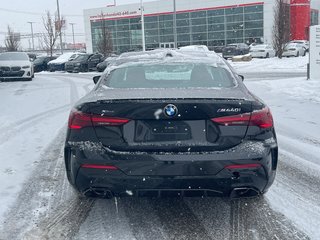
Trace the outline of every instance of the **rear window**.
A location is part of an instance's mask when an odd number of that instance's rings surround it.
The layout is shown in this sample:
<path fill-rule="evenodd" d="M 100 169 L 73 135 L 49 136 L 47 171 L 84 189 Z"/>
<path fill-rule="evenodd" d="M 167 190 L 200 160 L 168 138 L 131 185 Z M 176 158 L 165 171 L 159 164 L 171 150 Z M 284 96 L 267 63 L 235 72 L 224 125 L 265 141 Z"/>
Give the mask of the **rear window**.
<path fill-rule="evenodd" d="M 210 88 L 229 88 L 235 86 L 235 80 L 231 73 L 227 68 L 210 66 L 205 64 L 158 64 L 154 65 L 143 65 L 123 67 L 114 70 L 110 73 L 105 82 L 105 85 L 112 88 L 189 88 L 193 87 Z"/>

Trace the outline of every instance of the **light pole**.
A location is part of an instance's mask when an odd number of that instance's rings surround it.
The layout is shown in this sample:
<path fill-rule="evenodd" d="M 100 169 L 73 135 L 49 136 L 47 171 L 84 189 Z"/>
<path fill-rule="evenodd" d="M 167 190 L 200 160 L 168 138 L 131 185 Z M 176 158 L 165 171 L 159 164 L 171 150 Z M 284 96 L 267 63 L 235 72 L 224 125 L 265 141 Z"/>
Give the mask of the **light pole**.
<path fill-rule="evenodd" d="M 57 8 L 58 20 L 59 34 L 60 42 L 60 46 L 61 54 L 63 54 L 63 50 L 62 35 L 62 26 L 60 14 L 59 0 L 55 1 L 57 2 Z"/>
<path fill-rule="evenodd" d="M 177 24 L 176 17 L 176 0 L 173 0 L 173 10 L 174 8 L 173 22 L 174 38 L 175 49 L 176 47 L 177 49 L 177 26 L 176 22 Z"/>
<path fill-rule="evenodd" d="M 75 23 L 68 23 L 72 26 L 72 30 L 73 42 L 73 47 L 75 51 L 75 41 L 74 28 Z"/>
<path fill-rule="evenodd" d="M 145 33 L 144 18 L 144 13 L 143 0 L 140 0 L 140 4 L 141 16 L 141 20 L 142 36 L 142 50 L 145 51 L 146 51 L 145 44 Z"/>
<path fill-rule="evenodd" d="M 31 26 L 31 30 L 32 44 L 32 50 L 34 51 L 35 50 L 34 43 L 34 36 L 33 27 L 33 23 L 36 23 L 34 22 L 28 22 Z"/>

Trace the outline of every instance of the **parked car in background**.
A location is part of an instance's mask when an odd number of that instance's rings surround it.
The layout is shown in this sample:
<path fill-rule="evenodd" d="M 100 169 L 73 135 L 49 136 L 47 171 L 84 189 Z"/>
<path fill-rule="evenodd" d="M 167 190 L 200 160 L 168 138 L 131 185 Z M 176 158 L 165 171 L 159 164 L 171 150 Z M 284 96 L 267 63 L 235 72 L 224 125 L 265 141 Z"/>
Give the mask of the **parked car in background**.
<path fill-rule="evenodd" d="M 111 71 L 95 78 L 96 87 L 76 104 L 70 113 L 64 151 L 67 179 L 84 196 L 110 198 L 114 197 L 137 196 L 159 197 L 164 196 L 196 196 L 200 197 L 212 196 L 249 197 L 264 194 L 274 181 L 278 158 L 278 146 L 271 112 L 268 106 L 251 93 L 243 83 L 241 78 L 217 55 L 198 52 L 183 52 L 175 50 L 164 50 L 130 54 L 124 54 L 112 64 L 115 68 L 106 68 Z"/>
<path fill-rule="evenodd" d="M 29 58 L 31 62 L 35 61 L 35 60 L 37 57 L 37 55 L 33 53 L 27 53 Z"/>
<path fill-rule="evenodd" d="M 37 58 L 36 58 L 33 63 L 34 65 L 34 72 L 36 72 L 47 71 L 48 69 L 48 62 L 49 62 L 57 58 L 56 56 L 51 56 L 53 57 L 47 56 L 41 56 Z"/>
<path fill-rule="evenodd" d="M 221 46 L 215 46 L 212 48 L 214 52 L 218 53 L 222 53 L 225 46 L 223 45 Z"/>
<path fill-rule="evenodd" d="M 275 57 L 275 52 L 272 46 L 267 44 L 258 44 L 250 47 L 250 51 L 249 51 L 252 57 L 257 58 L 264 58 Z"/>
<path fill-rule="evenodd" d="M 74 59 L 78 56 L 82 54 L 83 53 L 66 53 L 61 55 L 57 58 L 58 59 L 53 60 L 48 63 L 48 69 L 50 72 L 59 71 L 64 71 L 65 69 L 65 63 Z"/>
<path fill-rule="evenodd" d="M 105 57 L 101 54 L 97 53 L 92 55 L 88 61 L 88 70 L 91 71 L 96 71 L 97 69 L 97 65 L 105 60 Z"/>
<path fill-rule="evenodd" d="M 228 44 L 223 50 L 223 58 L 228 59 L 228 58 L 232 58 L 234 56 L 248 54 L 249 52 L 249 46 L 247 44 L 243 43 L 236 43 L 234 44 Z"/>
<path fill-rule="evenodd" d="M 294 43 L 299 44 L 305 48 L 308 53 L 309 49 L 309 41 L 305 40 L 293 40 L 288 43 Z"/>
<path fill-rule="evenodd" d="M 13 80 L 18 79 L 27 80 L 31 81 L 34 76 L 34 72 L 33 65 L 29 58 L 28 54 L 23 52 L 8 52 L 4 53 L 0 53 L 0 80 Z"/>
<path fill-rule="evenodd" d="M 111 62 L 118 58 L 118 56 L 116 55 L 110 55 L 112 56 L 108 57 L 102 62 L 97 65 L 97 71 L 99 72 L 103 72 Z"/>
<path fill-rule="evenodd" d="M 68 72 L 87 72 L 91 70 L 92 69 L 96 68 L 96 65 L 101 61 L 100 59 L 104 56 L 100 54 L 82 54 L 78 56 L 74 59 L 75 60 L 69 61 L 65 64 L 65 70 Z"/>
<path fill-rule="evenodd" d="M 306 54 L 306 49 L 300 44 L 294 43 L 290 43 L 285 46 L 282 56 L 285 57 L 294 57 L 305 56 Z"/>

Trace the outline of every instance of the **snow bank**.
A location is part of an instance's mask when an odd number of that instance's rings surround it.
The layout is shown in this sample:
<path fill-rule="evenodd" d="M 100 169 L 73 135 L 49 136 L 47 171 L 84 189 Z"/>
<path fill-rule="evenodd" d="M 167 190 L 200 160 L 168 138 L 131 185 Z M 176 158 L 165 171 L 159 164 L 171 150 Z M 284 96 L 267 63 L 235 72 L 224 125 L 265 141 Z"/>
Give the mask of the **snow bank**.
<path fill-rule="evenodd" d="M 243 72 L 279 72 L 283 71 L 296 72 L 306 72 L 307 70 L 307 66 L 309 58 L 307 54 L 306 56 L 302 57 L 298 57 L 284 58 L 280 59 L 276 57 L 275 58 L 261 59 L 255 58 L 251 60 L 253 61 L 247 62 L 235 62 L 229 61 L 230 64 L 237 70 Z"/>

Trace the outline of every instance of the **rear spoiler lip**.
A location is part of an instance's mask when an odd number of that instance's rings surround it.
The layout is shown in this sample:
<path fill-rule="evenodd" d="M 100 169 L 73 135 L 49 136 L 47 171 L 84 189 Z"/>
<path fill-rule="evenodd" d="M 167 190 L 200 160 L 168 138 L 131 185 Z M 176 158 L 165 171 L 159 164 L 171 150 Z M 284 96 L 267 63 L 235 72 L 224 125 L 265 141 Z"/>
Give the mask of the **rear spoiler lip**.
<path fill-rule="evenodd" d="M 171 102 L 180 101 L 191 101 L 189 100 L 200 101 L 204 100 L 207 101 L 231 101 L 251 101 L 253 100 L 242 98 L 129 98 L 127 99 L 101 99 L 90 103 L 100 103 L 119 102 L 125 102 L 129 101 L 134 102 L 153 101 L 173 101 Z"/>

